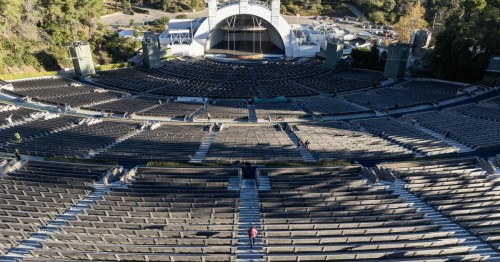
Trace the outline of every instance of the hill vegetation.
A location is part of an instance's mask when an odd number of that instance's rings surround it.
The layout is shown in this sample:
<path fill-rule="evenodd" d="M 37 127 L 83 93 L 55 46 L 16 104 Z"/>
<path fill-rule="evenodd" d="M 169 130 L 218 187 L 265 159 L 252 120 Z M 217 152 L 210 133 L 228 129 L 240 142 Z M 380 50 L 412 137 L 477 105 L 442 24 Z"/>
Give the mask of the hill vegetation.
<path fill-rule="evenodd" d="M 173 12 L 205 8 L 204 0 L 114 0 L 105 6 L 102 0 L 0 0 L 0 74 L 57 70 L 71 65 L 68 55 L 67 45 L 74 40 L 89 41 L 93 47 L 95 63 L 102 64 L 123 62 L 140 47 L 131 39 L 120 39 L 115 31 L 100 23 L 100 15 L 116 11 L 133 12 L 140 10 L 135 6 L 145 6 Z M 470 81 L 481 77 L 491 55 L 500 55 L 500 0 L 428 0 L 424 1 L 408 0 L 297 0 L 282 0 L 282 12 L 288 14 L 301 14 L 341 16 L 349 13 L 343 3 L 350 3 L 358 7 L 372 22 L 388 25 L 393 25 L 399 33 L 400 41 L 408 43 L 411 29 L 426 27 L 433 31 L 435 38 L 435 49 L 427 60 L 428 67 L 439 76 L 449 79 Z M 166 21 L 158 21 L 159 29 Z M 366 64 L 372 64 L 367 57 Z"/>

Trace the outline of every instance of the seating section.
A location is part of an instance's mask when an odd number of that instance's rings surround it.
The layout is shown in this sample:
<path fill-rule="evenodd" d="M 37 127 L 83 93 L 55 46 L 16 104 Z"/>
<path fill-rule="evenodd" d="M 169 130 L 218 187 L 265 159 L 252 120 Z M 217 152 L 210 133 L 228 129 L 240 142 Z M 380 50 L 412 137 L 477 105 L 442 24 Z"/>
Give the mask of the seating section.
<path fill-rule="evenodd" d="M 136 115 L 145 116 L 165 117 L 174 118 L 185 117 L 189 118 L 193 116 L 196 111 L 200 110 L 203 106 L 203 104 L 195 103 L 190 103 L 177 102 L 173 103 L 164 103 L 161 105 L 141 112 Z"/>
<path fill-rule="evenodd" d="M 333 94 L 337 93 L 346 92 L 374 87 L 378 84 L 381 78 L 381 73 L 361 70 L 353 70 L 355 71 L 350 71 L 338 73 L 315 74 L 309 77 L 299 78 L 296 81 L 301 84 L 320 90 L 324 92 Z"/>
<path fill-rule="evenodd" d="M 295 133 L 304 143 L 310 141 L 309 150 L 319 161 L 346 160 L 367 160 L 388 159 L 405 157 L 409 157 L 413 156 L 412 151 L 370 134 L 366 132 L 359 131 L 348 124 L 343 122 L 334 122 L 322 124 L 302 124 L 294 126 Z"/>
<path fill-rule="evenodd" d="M 213 104 L 208 105 L 204 111 L 199 115 L 195 116 L 195 118 L 207 119 L 210 114 L 211 119 L 229 119 L 236 120 L 244 118 L 248 118 L 248 110 L 246 102 L 239 100 L 216 100 Z"/>
<path fill-rule="evenodd" d="M 140 97 L 129 97 L 131 98 L 126 98 L 119 100 L 114 101 L 89 107 L 85 107 L 82 109 L 97 111 L 112 112 L 110 113 L 122 114 L 129 113 L 127 114 L 139 113 L 156 107 L 160 105 L 158 99 L 152 99 Z"/>
<path fill-rule="evenodd" d="M 281 131 L 276 127 L 265 125 L 255 126 L 248 126 L 236 125 L 234 126 L 224 126 L 223 130 L 218 134 L 215 140 L 210 147 L 209 151 L 204 160 L 208 162 L 229 163 L 239 162 L 262 163 L 277 161 L 303 161 L 302 157 L 284 131 Z"/>
<path fill-rule="evenodd" d="M 189 161 L 198 149 L 206 134 L 203 130 L 204 126 L 198 125 L 163 125 L 153 130 L 147 130 L 114 146 L 105 152 L 97 155 L 97 158 L 130 162 L 139 162 L 144 163 L 150 161 Z"/>
<path fill-rule="evenodd" d="M 59 105 L 69 105 L 73 107 L 78 107 L 95 103 L 101 103 L 107 101 L 115 100 L 121 97 L 123 94 L 102 89 L 97 89 L 93 87 L 79 83 L 63 78 L 44 78 L 40 79 L 35 79 L 16 81 L 12 82 L 15 91 L 5 91 L 16 95 L 32 97 L 33 101 Z"/>
<path fill-rule="evenodd" d="M 379 261 L 464 261 L 474 258 L 479 261 L 480 256 L 468 255 L 476 247 L 464 245 L 464 239 L 445 229 L 428 218 L 410 203 L 405 202 L 385 186 L 371 184 L 360 175 L 360 167 L 348 167 L 321 169 L 264 169 L 260 172 L 269 177 L 272 190 L 259 192 L 263 228 L 262 232 L 265 254 L 264 261 Z"/>
<path fill-rule="evenodd" d="M 104 71 L 99 71 L 97 75 L 94 79 L 94 82 L 104 85 L 112 87 L 116 89 L 137 92 L 143 92 L 151 89 L 160 87 L 171 84 L 175 82 L 175 80 L 169 79 L 164 79 L 150 74 L 146 72 L 140 70 L 136 68 L 125 68 L 123 69 L 119 69 Z"/>
<path fill-rule="evenodd" d="M 81 214 L 76 216 L 76 220 L 66 222 L 59 232 L 51 234 L 51 239 L 42 243 L 43 248 L 32 251 L 33 258 L 29 258 L 24 261 L 66 261 L 70 260 L 123 261 L 234 261 L 236 252 L 238 217 L 237 209 L 239 192 L 227 190 L 229 176 L 237 176 L 236 171 L 220 169 L 183 170 L 140 168 L 132 184 L 126 188 L 113 188 Z"/>
<path fill-rule="evenodd" d="M 409 115 L 409 117 L 417 120 L 422 125 L 437 132 L 444 134 L 448 131 L 451 138 L 475 149 L 480 149 L 495 148 L 500 146 L 500 122 L 498 121 L 492 121 L 472 116 L 453 113 L 450 111 L 444 110 L 442 111 L 434 111 L 423 113 Z"/>
<path fill-rule="evenodd" d="M 356 122 L 367 129 L 367 131 L 373 134 L 378 135 L 384 132 L 384 138 L 409 148 L 420 152 L 426 155 L 436 155 L 454 153 L 458 152 L 459 148 L 451 146 L 440 140 L 411 126 L 410 124 L 406 125 L 393 118 L 379 118 L 375 119 L 360 120 Z"/>
<path fill-rule="evenodd" d="M 112 166 L 85 165 L 66 163 L 44 162 L 29 161 L 23 168 L 4 175 L 0 175 L 0 257 L 6 253 L 10 248 L 16 246 L 24 239 L 29 238 L 31 234 L 37 231 L 59 215 L 83 199 L 93 191 L 92 185 L 94 181 L 99 180 Z"/>
<path fill-rule="evenodd" d="M 49 134 L 55 131 L 75 126 L 83 118 L 72 116 L 62 116 L 58 117 L 52 118 L 46 120 L 42 118 L 36 120 L 30 121 L 22 125 L 11 127 L 4 129 L 0 129 L 0 139 L 4 145 L 5 144 L 14 143 L 15 139 L 14 135 L 17 131 L 19 133 L 23 141 L 29 141 L 36 138 Z"/>
<path fill-rule="evenodd" d="M 104 92 L 98 91 L 93 91 L 95 92 L 86 93 L 75 95 L 61 96 L 57 96 L 49 98 L 45 98 L 40 100 L 41 102 L 49 104 L 53 104 L 62 106 L 65 105 L 69 105 L 72 107 L 93 106 L 96 103 L 101 103 L 113 101 L 120 98 L 125 95 L 117 92 L 108 91 Z"/>
<path fill-rule="evenodd" d="M 264 103 L 255 103 L 255 111 L 258 119 L 267 120 L 270 118 L 273 120 L 285 121 L 296 120 L 301 119 L 307 117 L 307 113 L 302 110 L 296 105 L 292 103 L 288 102 L 268 102 Z"/>
<path fill-rule="evenodd" d="M 64 128 L 58 132 L 54 132 L 32 140 L 25 140 L 9 144 L 4 146 L 4 151 L 11 152 L 18 148 L 22 154 L 34 156 L 53 157 L 83 157 L 95 152 L 106 147 L 113 143 L 118 139 L 134 133 L 137 123 L 110 121 L 105 121 L 96 124 L 90 125 L 83 123 L 77 126 L 74 125 L 68 128 Z"/>
<path fill-rule="evenodd" d="M 500 250 L 499 224 L 500 220 L 498 212 L 500 193 L 499 187 L 500 183 L 498 178 L 488 176 L 485 171 L 475 165 L 473 159 L 458 159 L 456 160 L 446 160 L 427 162 L 387 163 L 383 165 L 390 169 L 400 178 L 407 183 L 406 189 L 444 215 L 498 250 Z"/>
<path fill-rule="evenodd" d="M 476 103 L 447 109 L 444 111 L 462 115 L 487 120 L 495 121 L 500 122 L 500 103 L 496 104 L 494 103 L 494 99 L 490 100 L 487 100 L 480 103 Z"/>
<path fill-rule="evenodd" d="M 377 110 L 381 111 L 401 109 L 401 108 L 425 105 L 433 106 L 431 105 L 447 99 L 449 99 L 457 97 L 460 90 L 466 87 L 465 85 L 431 80 L 413 80 L 392 87 L 388 87 L 370 91 L 363 93 L 357 93 L 344 96 L 344 98 L 351 102 Z"/>
<path fill-rule="evenodd" d="M 35 113 L 40 111 L 33 110 L 28 108 L 18 107 L 8 104 L 0 103 L 0 126 L 6 125 L 10 124 L 8 120 L 9 116 L 13 123 L 15 123 L 29 119 L 31 114 Z"/>
<path fill-rule="evenodd" d="M 374 114 L 373 110 L 367 110 L 361 107 L 354 104 L 349 103 L 342 99 L 337 98 L 319 97 L 310 97 L 308 98 L 301 98 L 295 100 L 298 105 L 310 112 L 316 116 L 337 116 L 355 114 Z"/>
<path fill-rule="evenodd" d="M 298 84 L 291 80 L 264 80 L 257 83 L 258 88 L 259 92 L 259 97 L 270 98 L 282 96 L 289 97 L 308 96 L 317 95 L 317 92 L 305 87 Z"/>

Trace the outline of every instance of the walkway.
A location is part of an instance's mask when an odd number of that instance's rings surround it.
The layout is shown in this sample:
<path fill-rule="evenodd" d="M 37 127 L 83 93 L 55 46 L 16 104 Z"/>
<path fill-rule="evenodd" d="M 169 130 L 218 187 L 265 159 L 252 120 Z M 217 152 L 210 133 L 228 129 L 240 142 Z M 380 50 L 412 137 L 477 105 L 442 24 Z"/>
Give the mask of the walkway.
<path fill-rule="evenodd" d="M 243 179 L 240 191 L 240 198 L 238 211 L 239 215 L 238 241 L 237 250 L 237 261 L 263 261 L 263 253 L 261 233 L 262 228 L 260 218 L 260 203 L 257 185 L 255 180 L 251 179 Z M 250 242 L 247 231 L 252 226 L 256 227 L 259 233 L 256 238 L 256 242 L 254 246 L 250 248 Z"/>
<path fill-rule="evenodd" d="M 208 152 L 211 145 L 214 141 L 218 133 L 216 132 L 208 132 L 208 135 L 205 136 L 198 150 L 188 163 L 203 163 L 203 161 L 205 157 Z"/>
<path fill-rule="evenodd" d="M 293 131 L 285 131 L 287 135 L 293 144 L 297 149 L 301 155 L 304 161 L 310 163 L 315 163 L 319 161 L 314 157 L 314 155 L 304 146 L 297 147 L 298 142 L 298 138 Z"/>

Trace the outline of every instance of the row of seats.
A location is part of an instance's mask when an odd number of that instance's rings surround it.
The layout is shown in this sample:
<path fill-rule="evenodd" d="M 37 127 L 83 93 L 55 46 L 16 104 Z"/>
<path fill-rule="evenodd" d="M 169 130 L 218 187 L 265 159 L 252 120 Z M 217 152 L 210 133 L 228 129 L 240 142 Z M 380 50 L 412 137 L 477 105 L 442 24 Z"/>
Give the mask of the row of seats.
<path fill-rule="evenodd" d="M 375 119 L 370 119 L 355 121 L 366 128 L 368 132 L 376 135 L 380 135 L 384 138 L 420 152 L 428 156 L 453 153 L 459 152 L 459 148 L 450 145 L 434 137 L 415 128 L 409 123 L 404 124 L 401 122 L 393 118 L 379 118 Z"/>
<path fill-rule="evenodd" d="M 322 117 L 329 116 L 348 115 L 353 114 L 373 114 L 373 111 L 367 110 L 364 108 L 347 102 L 343 99 L 338 98 L 320 97 L 309 97 L 305 98 L 295 99 L 296 103 L 306 110 L 310 112 L 316 116 Z"/>
<path fill-rule="evenodd" d="M 413 80 L 395 86 L 383 88 L 362 93 L 349 94 L 343 97 L 348 100 L 348 101 L 380 111 L 395 110 L 406 107 L 410 107 L 424 105 L 432 106 L 434 104 L 444 100 L 453 98 L 458 96 L 460 91 L 467 86 L 466 85 L 453 83 L 430 80 Z"/>
<path fill-rule="evenodd" d="M 203 130 L 204 126 L 196 125 L 163 125 L 153 130 L 147 130 L 118 144 L 97 156 L 97 158 L 130 162 L 165 161 L 189 161 L 199 148 L 206 134 Z"/>
<path fill-rule="evenodd" d="M 229 119 L 236 120 L 248 117 L 248 110 L 246 101 L 236 100 L 216 100 L 211 104 L 209 104 L 203 112 L 195 117 L 196 118 L 206 119 L 210 116 L 211 119 Z"/>
<path fill-rule="evenodd" d="M 433 111 L 422 113 L 408 115 L 409 118 L 417 120 L 421 125 L 440 133 L 444 134 L 448 133 L 449 137 L 475 149 L 480 149 L 495 148 L 500 146 L 500 140 L 497 138 L 500 137 L 500 122 L 492 120 L 477 117 L 467 114 L 458 113 L 451 110 L 445 110 L 441 111 Z M 492 108 L 490 112 L 493 114 L 500 114 L 500 108 Z"/>
<path fill-rule="evenodd" d="M 76 124 L 73 123 L 69 126 L 58 132 L 48 133 L 31 140 L 25 139 L 12 143 L 3 146 L 3 150 L 12 153 L 16 148 L 23 154 L 34 156 L 53 157 L 83 157 L 100 150 L 114 143 L 118 139 L 136 132 L 137 123 L 113 121 L 105 121 L 90 125 L 86 123 Z"/>
<path fill-rule="evenodd" d="M 0 126 L 6 125 L 9 124 L 8 117 L 9 119 L 9 116 L 13 123 L 23 121 L 30 118 L 31 114 L 34 113 L 39 112 L 37 111 L 32 109 L 20 107 L 15 107 L 17 106 L 1 103 L 0 104 Z"/>
<path fill-rule="evenodd" d="M 259 192 L 263 228 L 262 233 L 264 245 L 265 261 L 350 261 L 361 260 L 414 261 L 454 261 L 472 259 L 484 259 L 484 257 L 469 254 L 477 247 L 464 244 L 465 239 L 435 224 L 415 207 L 400 198 L 385 186 L 370 184 L 360 173 L 362 169 L 358 166 L 317 169 L 297 169 L 272 168 L 261 170 L 262 174 L 270 179 L 271 190 Z"/>
<path fill-rule="evenodd" d="M 366 132 L 358 131 L 360 130 L 344 122 L 332 122 L 321 124 L 300 124 L 294 125 L 294 132 L 304 143 L 309 141 L 308 149 L 319 161 L 344 160 L 365 160 L 392 159 L 409 157 L 413 156 L 412 151 Z"/>
<path fill-rule="evenodd" d="M 294 104 L 289 102 L 269 102 L 265 103 L 255 103 L 255 111 L 258 119 L 268 120 L 270 117 L 272 120 L 287 121 L 291 121 L 301 119 L 307 117 L 307 113 L 302 110 L 301 108 Z"/>
<path fill-rule="evenodd" d="M 398 177 L 407 183 L 406 189 L 432 207 L 496 249 L 500 251 L 500 239 L 497 234 L 500 222 L 498 213 L 500 194 L 499 188 L 500 182 L 498 178 L 489 176 L 484 170 L 476 166 L 475 159 L 440 160 L 424 162 L 386 163 L 382 165 L 391 170 Z"/>
<path fill-rule="evenodd" d="M 130 260 L 139 261 L 234 261 L 236 252 L 238 219 L 237 210 L 239 193 L 227 190 L 229 176 L 236 176 L 236 170 L 226 169 L 198 170 L 181 170 L 146 168 L 139 168 L 132 184 L 125 188 L 113 188 L 81 214 L 76 216 L 76 220 L 66 222 L 59 232 L 52 233 L 50 239 L 42 242 L 42 248 L 31 251 L 32 257 L 25 261 L 99 260 L 116 261 Z"/>
<path fill-rule="evenodd" d="M 185 118 L 183 117 L 189 118 L 193 116 L 196 111 L 200 110 L 203 106 L 203 104 L 195 103 L 190 103 L 176 102 L 174 103 L 165 103 L 159 106 L 148 109 L 137 114 L 137 115 L 144 116 L 166 117 L 173 118 Z"/>
<path fill-rule="evenodd" d="M 123 114 L 127 113 L 130 114 L 137 113 L 151 109 L 152 109 L 160 105 L 160 101 L 157 99 L 152 99 L 141 97 L 132 97 L 123 99 L 88 107 L 83 107 L 82 109 L 97 111 L 112 112 L 110 113 Z"/>
<path fill-rule="evenodd" d="M 0 177 L 0 256 L 5 254 L 10 248 L 18 245 L 22 240 L 27 239 L 30 235 L 46 225 L 57 216 L 82 200 L 93 191 L 92 184 L 103 176 L 112 166 L 88 165 L 65 163 L 30 161 L 21 168 Z"/>
<path fill-rule="evenodd" d="M 210 162 L 226 163 L 241 162 L 261 163 L 277 161 L 303 161 L 302 157 L 285 132 L 273 126 L 227 126 L 221 130 L 211 145 L 205 161 Z"/>

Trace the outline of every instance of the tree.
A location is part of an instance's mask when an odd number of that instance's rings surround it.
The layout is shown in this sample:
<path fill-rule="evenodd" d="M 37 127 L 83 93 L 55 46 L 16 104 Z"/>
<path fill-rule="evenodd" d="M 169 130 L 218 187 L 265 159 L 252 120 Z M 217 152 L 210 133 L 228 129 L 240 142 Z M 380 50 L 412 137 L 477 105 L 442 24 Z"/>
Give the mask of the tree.
<path fill-rule="evenodd" d="M 464 9 L 464 21 L 469 21 L 469 20 L 471 16 L 472 12 L 479 11 L 483 10 L 486 6 L 486 4 L 487 4 L 485 0 L 465 0 L 462 2 L 462 6 Z"/>
<path fill-rule="evenodd" d="M 420 1 L 415 1 L 409 5 L 406 10 L 405 13 L 394 26 L 398 33 L 398 37 L 401 42 L 409 43 L 410 39 L 411 31 L 415 29 L 420 29 L 426 27 L 427 23 L 424 18 L 425 14 L 425 10 L 421 5 Z"/>

